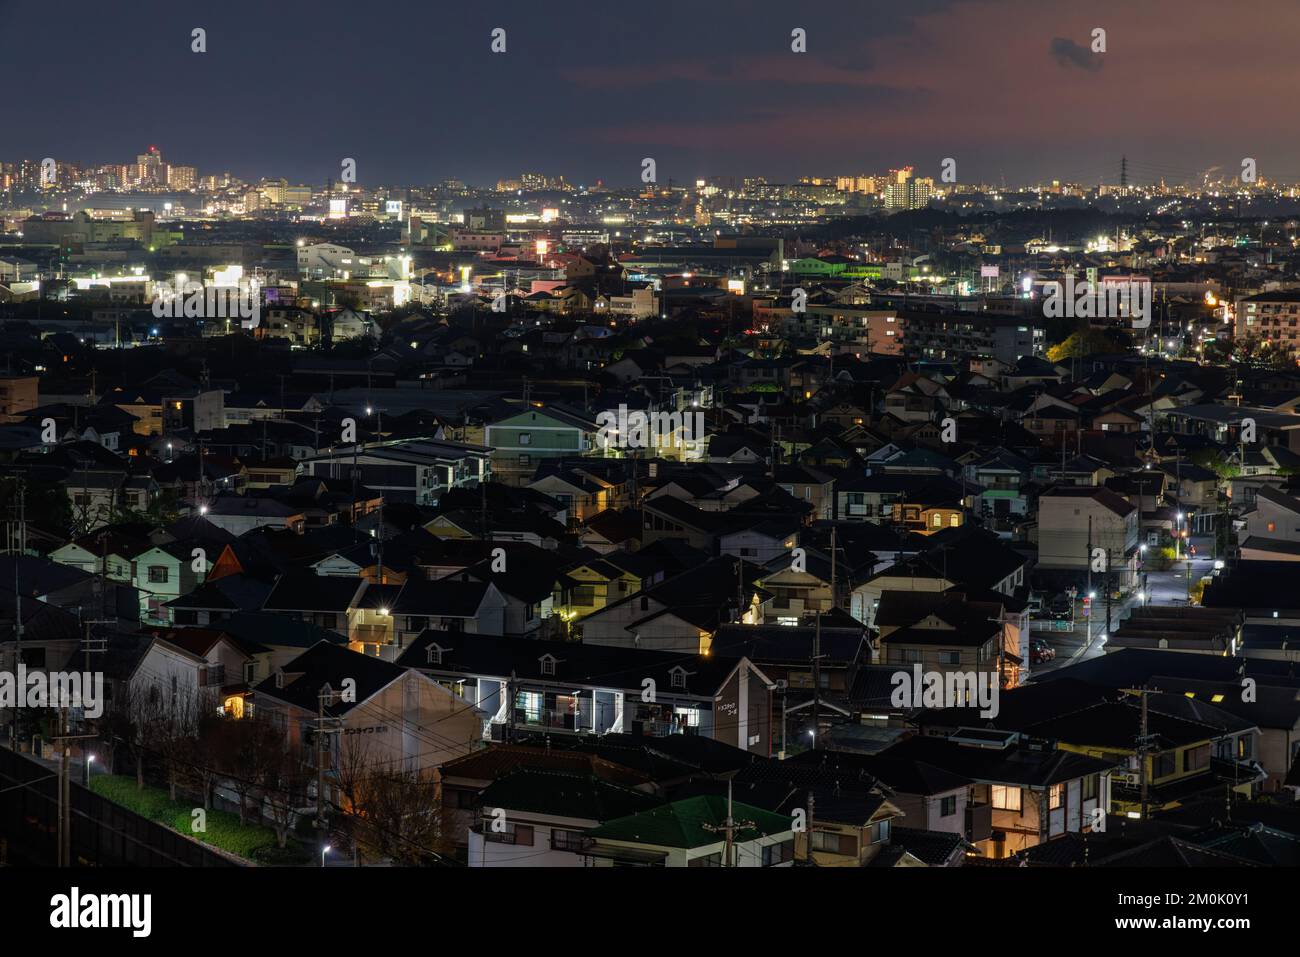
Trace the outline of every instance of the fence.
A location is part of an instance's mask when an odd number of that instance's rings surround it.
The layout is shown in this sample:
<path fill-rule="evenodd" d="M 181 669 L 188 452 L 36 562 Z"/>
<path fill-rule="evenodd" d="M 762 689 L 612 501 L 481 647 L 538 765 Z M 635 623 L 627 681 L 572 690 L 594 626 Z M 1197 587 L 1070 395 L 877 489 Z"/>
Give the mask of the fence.
<path fill-rule="evenodd" d="M 166 827 L 141 816 L 90 791 L 74 781 L 70 784 L 71 800 L 71 856 L 74 866 L 208 867 L 213 866 L 237 866 L 233 861 Z M 0 747 L 0 837 L 5 840 L 10 864 L 53 867 L 57 860 L 58 807 L 57 774 L 44 763 Z"/>

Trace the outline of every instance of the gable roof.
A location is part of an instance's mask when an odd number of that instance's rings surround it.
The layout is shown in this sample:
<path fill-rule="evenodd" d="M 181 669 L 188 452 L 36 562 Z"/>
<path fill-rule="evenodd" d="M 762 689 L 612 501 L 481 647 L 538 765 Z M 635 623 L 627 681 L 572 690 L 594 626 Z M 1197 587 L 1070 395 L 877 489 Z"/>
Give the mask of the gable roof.
<path fill-rule="evenodd" d="M 343 716 L 407 673 L 407 669 L 381 659 L 349 650 L 345 647 L 321 641 L 296 657 L 283 668 L 283 685 L 277 685 L 278 674 L 268 677 L 253 689 L 256 694 L 282 701 L 314 713 L 319 709 L 319 692 L 327 684 L 335 691 L 342 690 L 345 681 L 355 681 L 355 701 L 338 700 L 324 707 L 326 714 L 336 717 Z"/>

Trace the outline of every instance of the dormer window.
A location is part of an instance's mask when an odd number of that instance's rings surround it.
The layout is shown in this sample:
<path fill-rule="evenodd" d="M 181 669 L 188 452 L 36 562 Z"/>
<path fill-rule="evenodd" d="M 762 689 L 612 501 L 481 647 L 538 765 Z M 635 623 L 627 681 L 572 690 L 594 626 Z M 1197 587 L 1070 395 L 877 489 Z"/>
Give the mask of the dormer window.
<path fill-rule="evenodd" d="M 556 664 L 557 660 L 551 655 L 545 655 L 540 658 L 541 672 L 545 676 L 554 676 L 556 672 Z"/>
<path fill-rule="evenodd" d="M 671 670 L 671 687 L 678 689 L 685 689 L 686 685 L 686 671 L 679 667 Z"/>
<path fill-rule="evenodd" d="M 427 650 L 427 663 L 437 665 L 442 665 L 444 653 L 452 649 L 444 649 L 436 643 L 431 643 Z"/>

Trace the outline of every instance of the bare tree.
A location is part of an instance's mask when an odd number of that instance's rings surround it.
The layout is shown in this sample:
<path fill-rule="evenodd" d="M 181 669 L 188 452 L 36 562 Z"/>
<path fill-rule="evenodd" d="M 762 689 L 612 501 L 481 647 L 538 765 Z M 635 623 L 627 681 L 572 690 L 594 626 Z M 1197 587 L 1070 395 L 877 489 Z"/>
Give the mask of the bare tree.
<path fill-rule="evenodd" d="M 298 812 L 306 805 L 308 784 L 313 779 L 313 771 L 302 763 L 299 754 L 289 747 L 285 738 L 281 737 L 272 755 L 272 745 L 268 744 L 267 760 L 262 783 L 262 793 L 265 803 L 269 808 L 269 816 L 276 834 L 278 846 L 283 850 L 298 818 Z"/>
<path fill-rule="evenodd" d="M 191 784 L 201 794 L 204 810 L 211 810 L 213 791 L 220 776 L 219 767 L 224 739 L 230 735 L 235 719 L 223 716 L 211 709 L 205 712 L 200 710 L 191 747 L 191 756 L 189 764 L 189 776 Z"/>
<path fill-rule="evenodd" d="M 362 788 L 368 775 L 372 773 L 373 758 L 369 742 L 363 735 L 351 734 L 342 734 L 335 765 L 333 769 L 333 778 L 342 798 L 342 811 L 352 814 L 359 802 Z"/>
<path fill-rule="evenodd" d="M 117 690 L 112 705 L 103 723 L 103 733 L 109 740 L 122 745 L 134 766 L 138 789 L 143 790 L 145 759 L 149 753 L 156 752 L 165 724 L 165 714 L 161 690 L 154 684 L 123 683 Z"/>
<path fill-rule="evenodd" d="M 228 733 L 222 736 L 218 764 L 219 770 L 229 778 L 231 786 L 238 796 L 240 823 L 247 823 L 247 811 L 251 801 L 256 808 L 256 800 L 271 769 L 275 767 L 284 744 L 284 732 L 259 708 L 253 717 L 230 722 L 227 729 Z"/>
<path fill-rule="evenodd" d="M 190 777 L 190 770 L 197 755 L 195 749 L 203 695 L 189 689 L 182 689 L 176 694 L 158 723 L 156 738 L 158 750 L 164 764 L 170 798 L 174 803 L 178 798 L 178 787 Z"/>
<path fill-rule="evenodd" d="M 366 776 L 359 789 L 359 797 L 353 817 L 357 825 L 358 844 L 371 853 L 404 865 L 426 864 L 441 856 L 450 856 L 454 851 L 450 837 L 452 829 L 437 799 L 438 784 L 432 778 L 419 772 L 388 767 L 374 770 Z"/>

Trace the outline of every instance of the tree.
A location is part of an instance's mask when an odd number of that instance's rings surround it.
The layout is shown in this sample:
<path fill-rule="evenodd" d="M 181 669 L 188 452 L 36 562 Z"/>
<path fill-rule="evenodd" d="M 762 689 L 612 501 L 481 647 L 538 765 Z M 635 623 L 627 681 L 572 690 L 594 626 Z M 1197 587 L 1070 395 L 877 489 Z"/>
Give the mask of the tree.
<path fill-rule="evenodd" d="M 306 805 L 308 785 L 312 778 L 312 770 L 302 763 L 299 754 L 289 747 L 286 739 L 280 736 L 275 743 L 267 742 L 267 751 L 262 780 L 262 792 L 265 804 L 269 807 L 269 816 L 276 835 L 279 848 L 284 849 L 297 821 L 299 809 Z"/>
<path fill-rule="evenodd" d="M 1291 355 L 1282 343 L 1270 340 L 1261 340 L 1257 335 L 1247 335 L 1235 341 L 1233 355 L 1236 360 L 1253 367 L 1271 369 L 1285 369 L 1291 366 Z"/>
<path fill-rule="evenodd" d="M 189 769 L 189 783 L 201 794 L 204 810 L 211 810 L 213 790 L 220 775 L 217 766 L 222 749 L 222 741 L 229 733 L 235 719 L 223 716 L 213 708 L 200 710 L 192 742 Z"/>
<path fill-rule="evenodd" d="M 354 817 L 359 847 L 378 857 L 387 858 L 400 865 L 421 865 L 454 853 L 450 813 L 444 810 L 438 800 L 438 783 L 414 770 L 409 772 L 396 768 L 385 767 L 373 770 L 366 776 L 360 788 Z"/>
<path fill-rule="evenodd" d="M 1050 362 L 1057 363 L 1074 358 L 1084 358 L 1090 355 L 1114 351 L 1117 345 L 1101 331 L 1086 327 L 1072 333 L 1062 342 L 1049 348 L 1046 355 Z"/>
<path fill-rule="evenodd" d="M 161 692 L 156 684 L 123 683 L 114 696 L 113 703 L 102 725 L 104 734 L 110 741 L 122 745 L 135 769 L 138 790 L 143 790 L 145 758 L 147 754 L 156 753 L 165 723 Z"/>
<path fill-rule="evenodd" d="M 259 708 L 251 718 L 231 720 L 227 728 L 228 733 L 221 736 L 217 767 L 229 780 L 238 797 L 240 823 L 246 823 L 249 806 L 261 792 L 267 778 L 278 764 L 284 744 L 284 732 Z"/>
<path fill-rule="evenodd" d="M 196 755 L 194 746 L 197 735 L 199 719 L 199 696 L 186 688 L 176 694 L 167 712 L 159 722 L 156 737 L 159 753 L 164 764 L 170 797 L 173 802 L 178 799 L 178 789 L 183 780 L 187 778 Z"/>
<path fill-rule="evenodd" d="M 23 495 L 22 511 L 27 521 L 38 527 L 64 533 L 71 531 L 74 523 L 72 506 L 65 487 L 58 483 L 41 481 L 30 478 L 0 477 L 0 514 L 16 520 L 19 515 L 19 493 L 21 488 Z"/>

